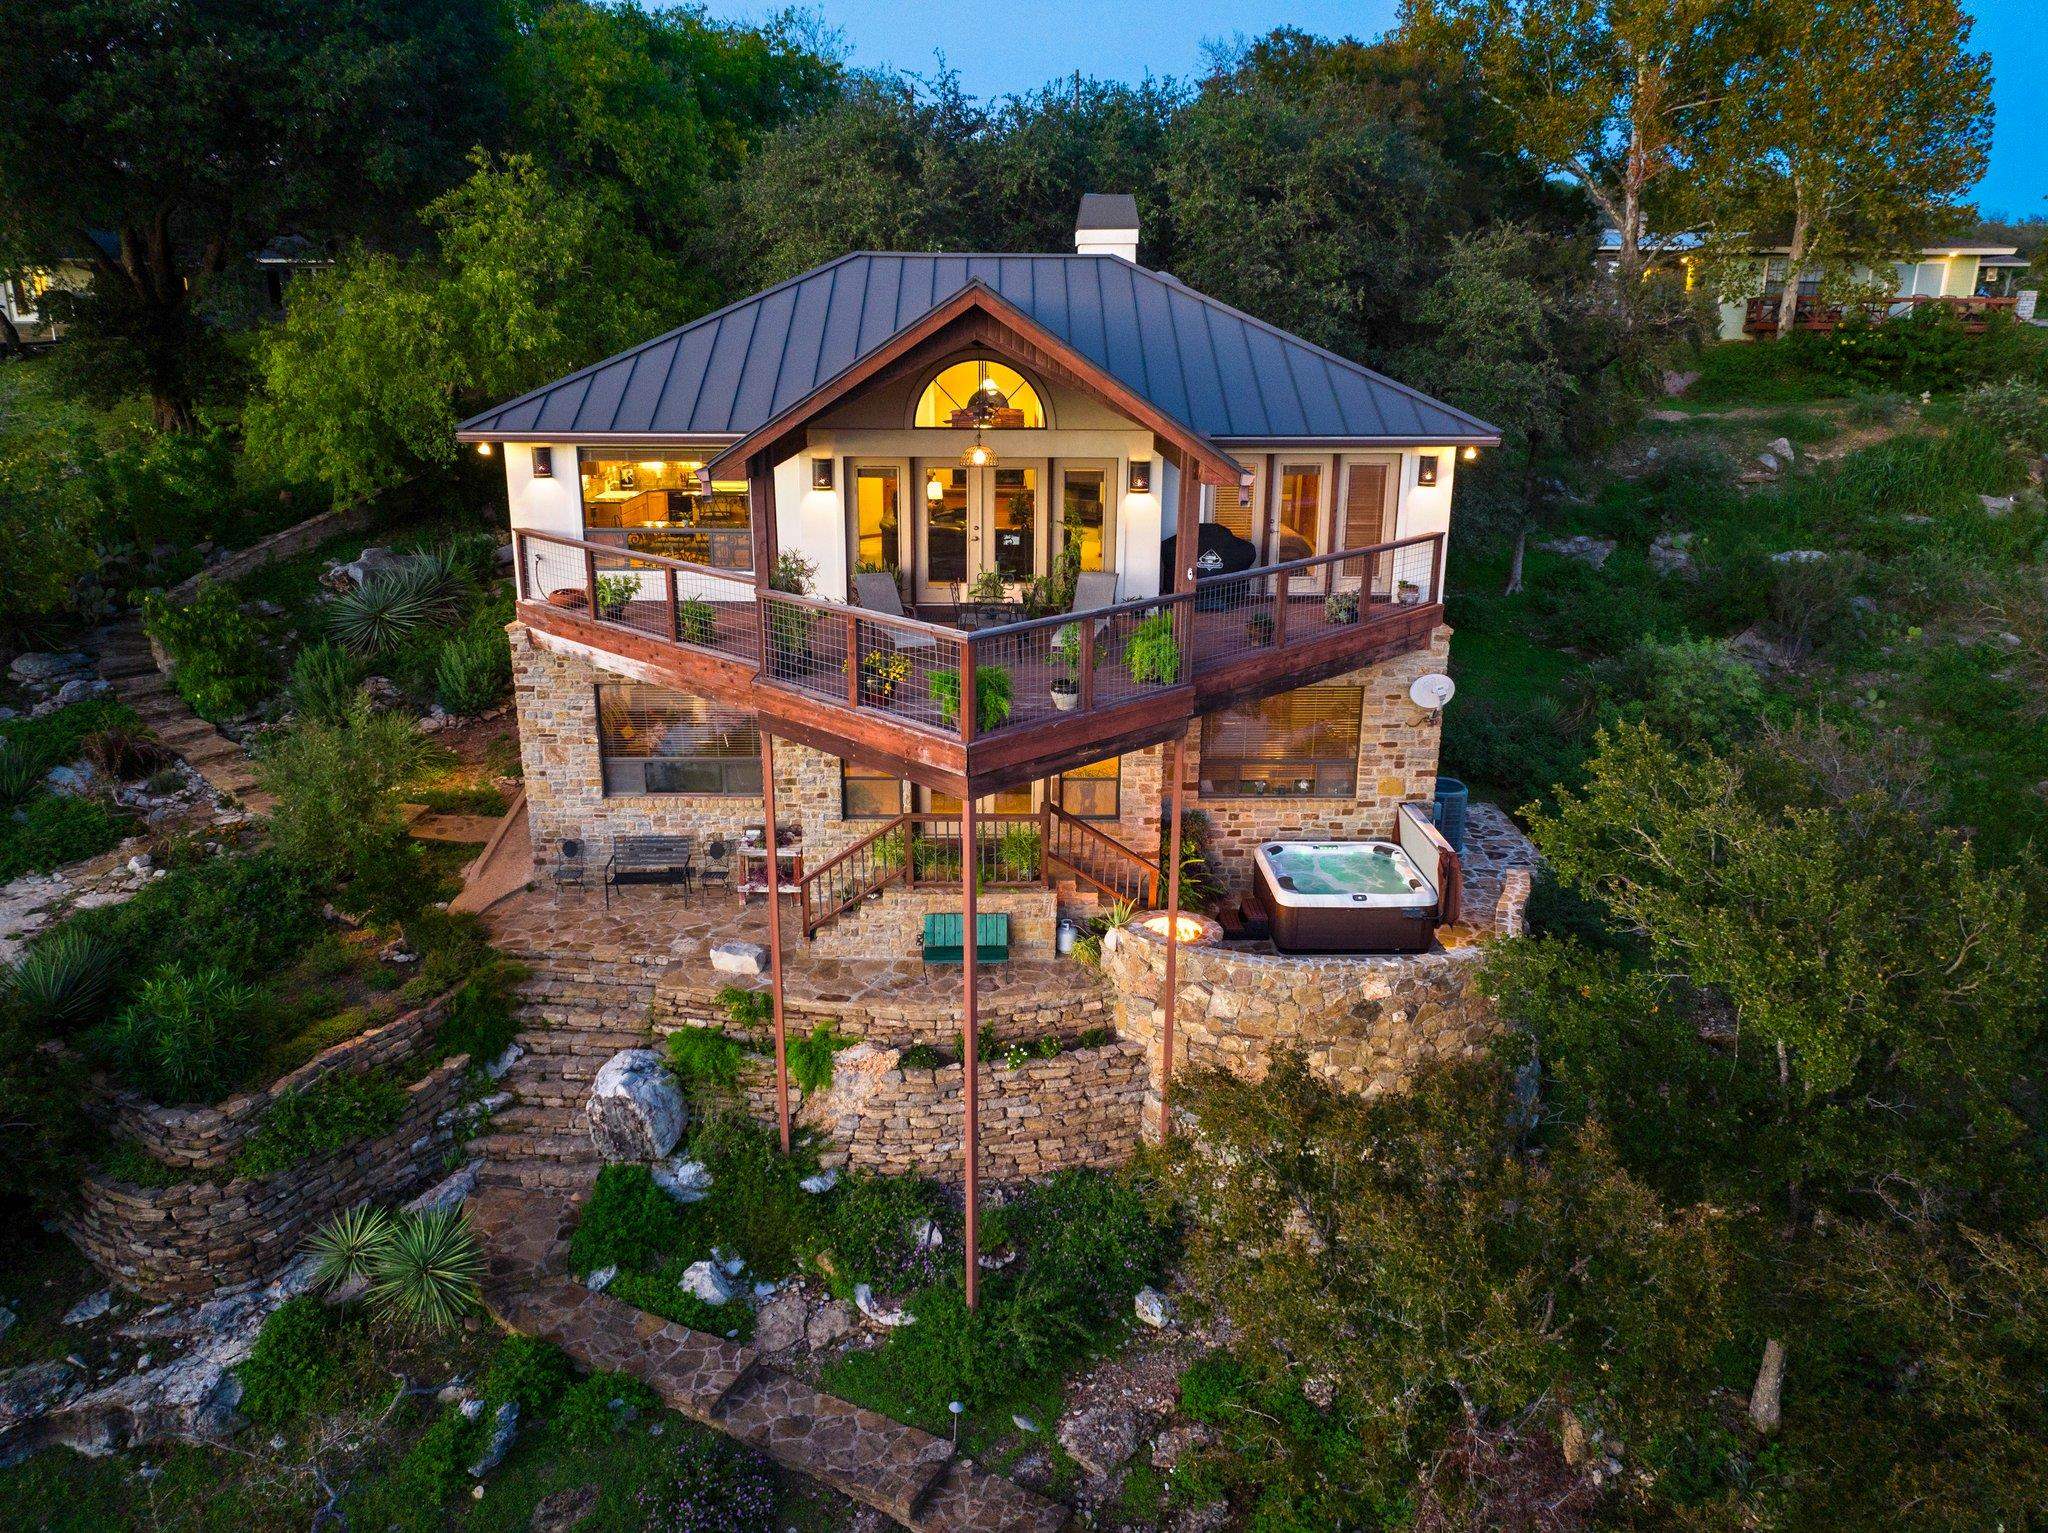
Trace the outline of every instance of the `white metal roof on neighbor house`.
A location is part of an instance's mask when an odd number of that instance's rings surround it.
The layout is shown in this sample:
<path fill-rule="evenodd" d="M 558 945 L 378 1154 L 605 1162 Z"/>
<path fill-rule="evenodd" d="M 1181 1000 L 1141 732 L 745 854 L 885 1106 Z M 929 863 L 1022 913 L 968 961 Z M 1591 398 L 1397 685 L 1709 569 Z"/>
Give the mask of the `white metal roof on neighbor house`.
<path fill-rule="evenodd" d="M 1190 289 L 1175 279 L 1111 256 L 1052 254 L 956 255 L 865 253 L 844 256 L 462 423 L 464 438 L 738 437 L 812 393 L 976 279 L 1101 369 L 1201 435 L 1217 441 L 1397 441 L 1489 444 L 1499 433 L 1483 421 Z"/>

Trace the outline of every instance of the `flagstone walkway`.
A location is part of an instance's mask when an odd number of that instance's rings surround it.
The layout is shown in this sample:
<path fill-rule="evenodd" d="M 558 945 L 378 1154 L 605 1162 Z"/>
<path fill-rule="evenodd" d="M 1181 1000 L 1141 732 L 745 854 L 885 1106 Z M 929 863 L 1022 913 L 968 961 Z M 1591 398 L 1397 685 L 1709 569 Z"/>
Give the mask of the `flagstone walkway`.
<path fill-rule="evenodd" d="M 677 1411 L 736 1439 L 921 1533 L 1056 1533 L 1071 1526 L 1071 1510 L 979 1468 L 944 1440 L 829 1395 L 763 1363 L 753 1348 L 683 1327 L 591 1290 L 568 1274 L 566 1252 L 576 1204 L 558 1194 L 500 1185 L 479 1191 L 468 1203 L 468 1217 L 486 1252 L 485 1300 L 494 1317 L 510 1328 L 555 1342 L 582 1367 L 626 1372 L 644 1381 Z"/>

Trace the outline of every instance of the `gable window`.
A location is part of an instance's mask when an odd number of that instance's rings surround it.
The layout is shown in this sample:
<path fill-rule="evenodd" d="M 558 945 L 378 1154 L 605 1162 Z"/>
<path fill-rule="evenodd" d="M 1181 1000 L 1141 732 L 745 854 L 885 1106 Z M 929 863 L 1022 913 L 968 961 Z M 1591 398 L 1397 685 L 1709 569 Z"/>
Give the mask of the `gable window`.
<path fill-rule="evenodd" d="M 903 783 L 898 778 L 841 759 L 842 818 L 847 820 L 864 819 L 890 819 L 903 812 L 904 800 Z"/>
<path fill-rule="evenodd" d="M 1350 797 L 1355 794 L 1363 691 L 1361 686 L 1328 683 L 1309 686 L 1208 715 L 1203 719 L 1200 747 L 1201 792 L 1204 797 L 1260 797 L 1305 798 Z"/>
<path fill-rule="evenodd" d="M 605 683 L 597 686 L 598 740 L 606 795 L 697 794 L 759 798 L 761 791 L 759 739 L 754 715 L 695 696 L 645 684 Z"/>
<path fill-rule="evenodd" d="M 918 401 L 913 425 L 923 428 L 1043 429 L 1046 424 L 1044 406 L 1034 386 L 1017 370 L 995 360 L 972 359 L 947 365 L 929 382 Z"/>
<path fill-rule="evenodd" d="M 696 458 L 659 456 L 633 457 L 583 450 L 579 453 L 584 528 L 590 541 L 620 543 L 633 550 L 739 572 L 753 566 L 748 490 L 745 481 L 714 481 L 706 493 L 698 476 L 703 463 Z"/>

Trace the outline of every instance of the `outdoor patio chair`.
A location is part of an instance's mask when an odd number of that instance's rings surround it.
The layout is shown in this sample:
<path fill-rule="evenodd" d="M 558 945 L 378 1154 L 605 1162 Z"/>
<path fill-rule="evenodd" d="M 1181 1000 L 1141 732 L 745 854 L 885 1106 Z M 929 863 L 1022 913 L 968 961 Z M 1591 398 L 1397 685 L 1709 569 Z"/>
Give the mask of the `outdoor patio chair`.
<path fill-rule="evenodd" d="M 885 573 L 863 573 L 853 576 L 857 603 L 863 609 L 883 615 L 901 618 L 910 616 L 904 610 L 895 576 Z M 888 628 L 887 632 L 891 643 L 898 650 L 917 650 L 936 649 L 936 641 L 928 635 L 905 629 Z"/>
<path fill-rule="evenodd" d="M 729 890 L 731 886 L 730 846 L 723 838 L 716 838 L 704 847 L 704 864 L 695 871 L 696 885 L 701 889 Z"/>
<path fill-rule="evenodd" d="M 584 845 L 579 839 L 566 839 L 561 844 L 558 857 L 552 868 L 554 882 L 558 888 L 572 884 L 578 887 L 584 887 L 587 871 Z"/>
<path fill-rule="evenodd" d="M 1113 605 L 1117 602 L 1116 589 L 1117 577 L 1113 572 L 1091 571 L 1077 575 L 1074 593 L 1069 610 L 1076 613 L 1096 610 Z M 1098 619 L 1096 630 L 1098 636 L 1107 628 L 1110 619 Z"/>

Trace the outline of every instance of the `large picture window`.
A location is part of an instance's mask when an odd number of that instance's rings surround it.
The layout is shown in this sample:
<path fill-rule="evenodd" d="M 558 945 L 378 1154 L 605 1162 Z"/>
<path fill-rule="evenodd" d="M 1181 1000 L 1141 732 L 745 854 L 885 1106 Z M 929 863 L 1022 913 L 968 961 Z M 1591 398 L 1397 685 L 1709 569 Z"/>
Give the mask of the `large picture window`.
<path fill-rule="evenodd" d="M 919 397 L 914 419 L 916 427 L 946 429 L 972 425 L 996 429 L 1040 429 L 1046 425 L 1044 408 L 1036 389 L 1016 369 L 995 360 L 974 359 L 957 362 L 944 367 L 930 382 Z"/>
<path fill-rule="evenodd" d="M 1350 797 L 1355 795 L 1363 690 L 1357 685 L 1318 684 L 1215 713 L 1203 719 L 1200 748 L 1201 790 L 1204 797 Z"/>
<path fill-rule="evenodd" d="M 1078 818 L 1112 820 L 1119 816 L 1120 758 L 1113 758 L 1068 770 L 1057 781 L 1058 804 L 1065 812 Z"/>
<path fill-rule="evenodd" d="M 714 481 L 707 494 L 698 476 L 701 460 L 679 457 L 628 457 L 582 450 L 580 462 L 584 526 L 591 542 L 617 542 L 633 550 L 739 572 L 752 567 L 748 487 L 744 481 Z"/>
<path fill-rule="evenodd" d="M 598 732 L 604 789 L 607 795 L 684 794 L 760 797 L 761 787 L 758 731 L 754 715 L 694 696 L 644 684 L 606 684 L 597 686 Z"/>

